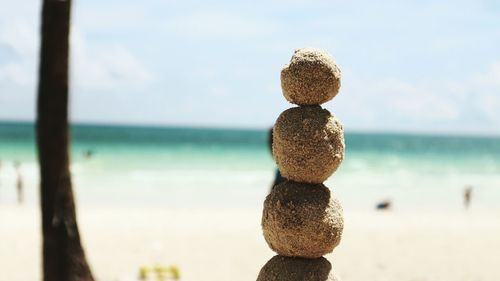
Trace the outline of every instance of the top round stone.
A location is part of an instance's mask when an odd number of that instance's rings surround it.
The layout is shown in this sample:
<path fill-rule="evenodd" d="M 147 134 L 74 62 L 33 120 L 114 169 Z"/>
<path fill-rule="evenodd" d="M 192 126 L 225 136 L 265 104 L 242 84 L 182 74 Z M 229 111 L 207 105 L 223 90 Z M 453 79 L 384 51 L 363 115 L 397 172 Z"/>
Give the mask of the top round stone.
<path fill-rule="evenodd" d="M 301 105 L 319 105 L 328 101 L 337 95 L 341 84 L 341 71 L 330 54 L 323 50 L 314 48 L 303 48 L 296 50 L 289 64 L 285 65 L 281 72 L 281 83 L 283 94 L 288 101 L 294 104 Z"/>

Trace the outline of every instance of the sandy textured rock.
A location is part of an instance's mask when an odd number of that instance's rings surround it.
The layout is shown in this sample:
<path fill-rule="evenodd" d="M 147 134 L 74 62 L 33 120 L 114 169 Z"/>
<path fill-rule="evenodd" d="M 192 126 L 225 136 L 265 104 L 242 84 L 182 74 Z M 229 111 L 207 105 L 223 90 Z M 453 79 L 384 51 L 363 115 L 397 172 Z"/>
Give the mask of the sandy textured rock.
<path fill-rule="evenodd" d="M 273 156 L 279 168 L 281 173 L 285 178 L 300 182 L 313 183 L 321 183 L 334 173 L 344 158 L 344 137 L 342 124 L 327 110 L 323 109 L 319 106 L 303 106 L 291 108 L 285 111 L 279 116 L 273 129 L 273 141 L 272 148 Z"/>
<path fill-rule="evenodd" d="M 261 270 L 257 278 L 257 281 L 338 281 L 338 279 L 334 276 L 330 262 L 324 258 L 313 259 L 293 258 L 279 256 L 275 256 L 267 262 Z"/>
<path fill-rule="evenodd" d="M 281 72 L 281 83 L 283 94 L 289 102 L 299 105 L 319 105 L 328 101 L 337 95 L 341 84 L 341 71 L 331 56 L 326 51 L 312 48 L 305 48 L 296 50 L 289 64 L 285 65 Z"/>
<path fill-rule="evenodd" d="M 266 241 L 272 250 L 283 256 L 294 257 L 317 258 L 329 253 L 340 243 L 344 223 L 341 204 L 324 184 L 307 184 L 290 181 L 286 181 L 275 186 L 265 200 L 262 221 L 263 233 Z"/>

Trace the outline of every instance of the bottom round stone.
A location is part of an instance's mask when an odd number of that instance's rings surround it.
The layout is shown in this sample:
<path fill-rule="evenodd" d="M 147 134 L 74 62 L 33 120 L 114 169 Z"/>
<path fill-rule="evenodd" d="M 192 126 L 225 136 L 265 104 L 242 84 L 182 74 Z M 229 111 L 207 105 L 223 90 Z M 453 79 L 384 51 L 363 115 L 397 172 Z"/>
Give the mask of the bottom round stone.
<path fill-rule="evenodd" d="M 278 255 L 268 261 L 261 270 L 257 278 L 257 281 L 337 281 L 338 279 L 334 276 L 330 262 L 324 258 L 312 259 L 294 258 L 284 257 Z"/>

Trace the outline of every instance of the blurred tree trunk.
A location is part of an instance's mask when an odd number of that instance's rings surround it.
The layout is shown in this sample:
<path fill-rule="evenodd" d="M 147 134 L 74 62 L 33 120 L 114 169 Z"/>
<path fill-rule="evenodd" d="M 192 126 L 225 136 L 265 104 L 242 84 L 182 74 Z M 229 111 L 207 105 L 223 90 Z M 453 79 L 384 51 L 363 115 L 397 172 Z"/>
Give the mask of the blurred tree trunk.
<path fill-rule="evenodd" d="M 41 201 L 43 244 L 43 281 L 94 281 L 93 277 L 85 257 L 84 251 L 81 245 L 77 224 L 69 165 L 68 92 L 68 67 L 71 0 L 43 0 L 42 9 L 41 45 L 37 109 L 37 140 L 41 177 Z"/>

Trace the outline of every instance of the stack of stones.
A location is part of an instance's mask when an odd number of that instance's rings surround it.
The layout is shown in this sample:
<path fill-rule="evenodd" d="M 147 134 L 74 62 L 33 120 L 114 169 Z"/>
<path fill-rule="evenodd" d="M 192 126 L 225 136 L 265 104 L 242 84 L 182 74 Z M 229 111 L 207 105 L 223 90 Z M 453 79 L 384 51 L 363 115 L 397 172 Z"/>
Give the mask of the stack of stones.
<path fill-rule="evenodd" d="M 344 224 L 341 206 L 336 196 L 322 183 L 336 171 L 344 157 L 345 146 L 342 126 L 335 116 L 320 106 L 336 96 L 340 87 L 341 72 L 332 57 L 326 51 L 310 48 L 296 50 L 289 64 L 281 70 L 281 83 L 283 94 L 288 101 L 299 106 L 286 110 L 279 116 L 273 129 L 273 138 L 272 153 L 281 173 L 287 180 L 275 186 L 265 200 L 262 221 L 263 234 L 270 248 L 278 254 L 267 263 L 261 270 L 257 280 L 319 281 L 336 280 L 331 269 L 331 264 L 322 256 L 331 252 L 340 242 Z"/>

